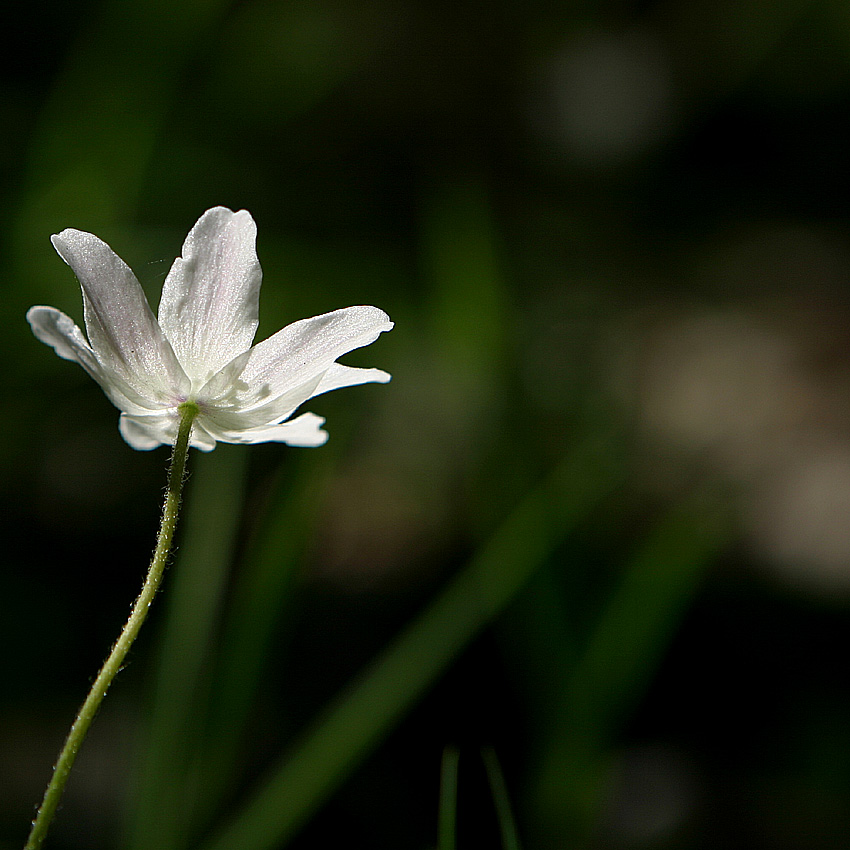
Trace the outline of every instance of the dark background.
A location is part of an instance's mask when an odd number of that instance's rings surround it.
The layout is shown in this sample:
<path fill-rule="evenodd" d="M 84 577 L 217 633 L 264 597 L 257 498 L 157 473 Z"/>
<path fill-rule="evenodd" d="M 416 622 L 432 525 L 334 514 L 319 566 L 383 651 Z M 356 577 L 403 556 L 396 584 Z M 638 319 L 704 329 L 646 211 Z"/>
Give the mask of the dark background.
<path fill-rule="evenodd" d="M 326 756 L 305 755 L 302 802 L 282 793 L 272 811 L 302 806 L 299 822 L 243 846 L 435 848 L 441 759 L 447 746 L 459 749 L 458 847 L 502 846 L 482 752 L 496 753 L 523 848 L 841 848 L 850 830 L 850 332 L 850 5 L 836 1 L 550 3 L 279 0 L 70 3 L 39 1 L 6 10 L 0 59 L 0 249 L 3 379 L 0 455 L 0 848 L 19 848 L 73 714 L 136 594 L 155 537 L 167 452 L 135 453 L 119 439 L 116 412 L 83 372 L 34 340 L 23 318 L 30 304 L 53 304 L 81 321 L 79 289 L 47 238 L 67 226 L 99 234 L 134 268 L 155 305 L 163 279 L 196 217 L 217 203 L 252 211 L 264 273 L 260 338 L 291 321 L 351 304 L 377 304 L 396 320 L 396 330 L 344 362 L 390 370 L 394 382 L 336 392 L 306 406 L 327 418 L 331 442 L 317 451 L 270 445 L 194 454 L 178 553 L 154 612 L 86 743 L 48 845 L 58 850 L 205 850 L 321 712 L 471 564 L 483 564 L 479 591 L 469 587 L 402 659 L 400 673 L 381 680 Z M 477 603 L 501 584 L 487 570 L 519 576 L 492 609 Z M 466 616 L 470 625 L 448 649 L 440 641 Z"/>

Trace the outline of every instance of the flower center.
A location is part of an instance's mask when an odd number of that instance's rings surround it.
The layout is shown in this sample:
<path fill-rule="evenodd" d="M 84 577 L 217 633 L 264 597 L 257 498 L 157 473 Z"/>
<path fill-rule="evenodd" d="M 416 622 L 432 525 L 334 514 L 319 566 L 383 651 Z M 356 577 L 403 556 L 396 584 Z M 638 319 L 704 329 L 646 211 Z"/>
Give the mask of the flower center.
<path fill-rule="evenodd" d="M 186 400 L 179 404 L 177 407 L 178 412 L 182 415 L 191 411 L 193 419 L 197 417 L 200 412 L 200 407 L 197 402 L 190 400 Z"/>

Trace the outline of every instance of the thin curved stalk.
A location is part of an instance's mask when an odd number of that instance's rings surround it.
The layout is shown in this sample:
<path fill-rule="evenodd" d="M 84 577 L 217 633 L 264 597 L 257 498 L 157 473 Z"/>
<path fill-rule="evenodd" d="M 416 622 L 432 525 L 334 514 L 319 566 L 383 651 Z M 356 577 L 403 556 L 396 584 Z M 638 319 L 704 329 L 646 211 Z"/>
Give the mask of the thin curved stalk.
<path fill-rule="evenodd" d="M 140 630 L 162 580 L 178 517 L 180 500 L 185 473 L 192 424 L 198 413 L 198 406 L 187 401 L 179 407 L 181 416 L 168 474 L 168 481 L 156 546 L 144 584 L 125 626 L 99 673 L 75 719 L 55 765 L 52 777 L 33 823 L 25 850 L 39 850 L 44 842 L 80 748 L 103 700 L 113 680 L 119 671 L 129 650 Z"/>

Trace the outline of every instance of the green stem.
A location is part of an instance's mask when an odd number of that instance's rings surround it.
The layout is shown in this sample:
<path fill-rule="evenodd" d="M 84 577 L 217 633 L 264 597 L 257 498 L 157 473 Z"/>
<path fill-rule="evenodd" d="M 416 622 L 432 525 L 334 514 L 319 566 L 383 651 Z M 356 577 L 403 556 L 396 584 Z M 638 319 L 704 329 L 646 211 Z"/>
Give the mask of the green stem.
<path fill-rule="evenodd" d="M 24 850 L 39 850 L 42 846 L 59 803 L 77 754 L 104 698 L 114 678 L 121 668 L 122 664 L 144 621 L 162 580 L 177 521 L 181 494 L 185 473 L 192 424 L 199 411 L 197 405 L 187 401 L 178 408 L 181 416 L 168 474 L 168 481 L 161 522 L 156 545 L 144 585 L 134 605 L 128 620 L 110 654 L 104 663 L 86 699 L 78 713 L 60 753 Z"/>

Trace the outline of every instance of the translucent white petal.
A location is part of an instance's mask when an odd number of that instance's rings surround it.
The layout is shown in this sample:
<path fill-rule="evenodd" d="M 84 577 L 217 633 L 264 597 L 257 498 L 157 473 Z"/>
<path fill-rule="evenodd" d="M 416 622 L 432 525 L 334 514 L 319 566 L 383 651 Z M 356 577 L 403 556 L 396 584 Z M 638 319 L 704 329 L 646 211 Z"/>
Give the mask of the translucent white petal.
<path fill-rule="evenodd" d="M 79 363 L 97 381 L 102 370 L 80 328 L 65 314 L 55 308 L 46 306 L 34 306 L 28 310 L 26 317 L 35 336 L 44 343 L 52 347 L 61 358 Z"/>
<path fill-rule="evenodd" d="M 216 439 L 208 432 L 200 421 L 196 421 L 193 426 L 190 442 L 190 446 L 205 452 L 213 450 L 216 444 Z M 172 444 L 176 438 L 176 432 L 175 437 L 171 442 Z"/>
<path fill-rule="evenodd" d="M 391 380 L 391 375 L 379 369 L 371 368 L 356 368 L 334 363 L 330 367 L 324 375 L 313 393 L 312 397 L 337 389 L 371 382 L 386 383 Z"/>
<path fill-rule="evenodd" d="M 255 249 L 256 226 L 248 211 L 233 212 L 225 207 L 216 207 L 207 211 L 192 228 L 183 245 L 182 256 L 175 261 L 164 284 L 159 309 L 159 322 L 182 366 L 197 388 L 239 354 L 250 348 L 257 328 L 259 295 L 262 273 Z"/>
<path fill-rule="evenodd" d="M 393 324 L 382 310 L 368 306 L 355 306 L 294 323 L 253 347 L 237 382 L 231 381 L 232 392 L 228 400 L 233 407 L 246 411 L 256 407 L 264 407 L 274 400 L 324 374 L 337 358 L 350 351 L 374 342 L 381 333 L 391 329 Z"/>
<path fill-rule="evenodd" d="M 160 414 L 143 416 L 134 416 L 122 414 L 119 420 L 119 430 L 122 436 L 131 447 L 138 450 L 150 450 L 162 445 L 174 445 L 178 424 L 178 416 L 176 410 Z M 196 420 L 193 427 L 189 446 L 205 451 L 210 451 L 215 448 L 216 441 L 206 430 L 200 422 Z"/>
<path fill-rule="evenodd" d="M 276 397 L 272 397 L 267 403 L 245 408 L 236 407 L 210 408 L 209 418 L 215 422 L 217 427 L 230 431 L 249 429 L 253 431 L 267 427 L 278 427 L 273 423 L 278 423 L 289 418 L 301 404 L 318 395 L 336 389 L 371 382 L 387 383 L 391 378 L 389 374 L 377 369 L 364 369 L 349 367 L 334 363 L 324 374 L 314 376 L 308 381 Z"/>
<path fill-rule="evenodd" d="M 270 396 L 264 404 L 245 409 L 237 402 L 232 404 L 223 399 L 213 405 L 202 395 L 198 400 L 207 421 L 214 423 L 213 428 L 230 432 L 269 426 L 288 418 L 298 407 L 314 395 L 324 375 L 318 374 L 305 383 L 295 387 L 276 397 Z"/>
<path fill-rule="evenodd" d="M 52 307 L 37 306 L 28 310 L 27 317 L 34 334 L 39 340 L 52 347 L 61 358 L 79 363 L 94 380 L 98 383 L 115 406 L 128 413 L 144 414 L 162 406 L 139 394 L 121 376 L 108 371 L 99 362 L 80 329 L 67 315 Z"/>
<path fill-rule="evenodd" d="M 84 311 L 88 341 L 98 361 L 108 375 L 117 377 L 138 394 L 155 403 L 170 403 L 176 395 L 188 391 L 189 383 L 150 309 L 142 289 L 129 267 L 106 244 L 92 234 L 70 229 L 52 237 L 52 243 L 62 258 L 74 271 L 83 289 Z"/>
<path fill-rule="evenodd" d="M 250 444 L 266 442 L 281 442 L 291 446 L 308 447 L 316 447 L 326 443 L 329 434 L 320 428 L 326 419 L 311 413 L 305 413 L 292 420 L 275 425 L 244 430 L 215 432 L 215 438 L 220 441 L 229 443 Z"/>
<path fill-rule="evenodd" d="M 119 419 L 119 431 L 126 442 L 134 449 L 144 451 L 151 450 L 167 442 L 165 430 L 156 427 L 155 423 L 137 419 L 122 413 Z"/>

